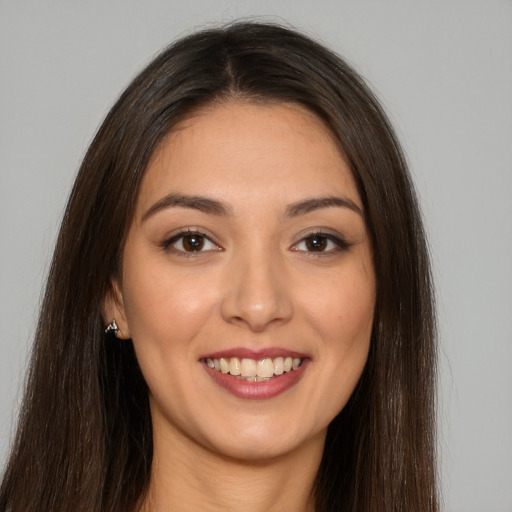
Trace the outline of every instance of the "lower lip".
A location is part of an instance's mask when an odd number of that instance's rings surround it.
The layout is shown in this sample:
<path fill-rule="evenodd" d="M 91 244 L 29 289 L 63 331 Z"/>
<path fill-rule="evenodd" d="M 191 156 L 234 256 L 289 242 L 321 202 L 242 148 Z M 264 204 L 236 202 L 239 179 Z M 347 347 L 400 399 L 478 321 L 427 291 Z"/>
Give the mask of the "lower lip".
<path fill-rule="evenodd" d="M 257 382 L 251 382 L 236 378 L 230 375 L 212 369 L 203 362 L 203 366 L 207 372 L 216 383 L 236 397 L 240 398 L 256 400 L 263 400 L 273 398 L 283 393 L 298 383 L 308 366 L 310 361 L 309 359 L 304 359 L 301 365 L 298 369 L 288 372 L 286 372 L 267 381 Z"/>

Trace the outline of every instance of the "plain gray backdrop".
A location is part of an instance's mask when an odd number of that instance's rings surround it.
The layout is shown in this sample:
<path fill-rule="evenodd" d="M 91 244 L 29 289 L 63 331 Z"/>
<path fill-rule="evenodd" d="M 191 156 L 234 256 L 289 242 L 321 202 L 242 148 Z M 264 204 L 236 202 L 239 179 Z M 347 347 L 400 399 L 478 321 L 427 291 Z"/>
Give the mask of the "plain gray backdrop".
<path fill-rule="evenodd" d="M 17 410 L 30 341 L 34 331 L 39 299 L 65 200 L 84 151 L 109 107 L 138 70 L 164 45 L 195 28 L 244 16 L 261 16 L 274 21 L 286 21 L 326 43 L 347 58 L 365 76 L 382 101 L 404 145 L 418 189 L 430 239 L 437 289 L 440 326 L 440 472 L 446 512 L 512 512 L 512 2 L 504 0 L 456 0 L 319 1 L 137 0 L 82 1 L 0 0 L 0 464 L 5 460 Z"/>

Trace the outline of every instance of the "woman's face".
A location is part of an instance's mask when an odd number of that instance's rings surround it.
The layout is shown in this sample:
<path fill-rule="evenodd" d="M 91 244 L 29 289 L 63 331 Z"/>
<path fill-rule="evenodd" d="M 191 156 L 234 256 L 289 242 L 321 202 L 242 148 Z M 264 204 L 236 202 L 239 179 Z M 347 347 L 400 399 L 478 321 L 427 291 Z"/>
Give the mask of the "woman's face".
<path fill-rule="evenodd" d="M 255 459 L 282 455 L 313 439 L 323 439 L 329 423 L 346 404 L 362 372 L 368 355 L 375 300 L 375 279 L 370 244 L 363 217 L 362 204 L 350 172 L 328 129 L 317 117 L 299 106 L 284 104 L 257 105 L 240 102 L 227 102 L 201 111 L 184 122 L 167 137 L 152 157 L 144 177 L 124 250 L 122 280 L 117 284 L 118 300 L 107 300 L 106 312 L 117 321 L 123 337 L 131 337 L 149 389 L 155 439 L 181 440 L 226 455 L 244 459 Z"/>

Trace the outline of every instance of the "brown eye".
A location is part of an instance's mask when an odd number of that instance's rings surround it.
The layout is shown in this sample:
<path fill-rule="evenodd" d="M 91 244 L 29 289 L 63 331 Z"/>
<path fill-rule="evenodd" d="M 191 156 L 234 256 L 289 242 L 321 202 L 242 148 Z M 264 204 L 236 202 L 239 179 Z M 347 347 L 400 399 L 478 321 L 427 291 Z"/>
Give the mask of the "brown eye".
<path fill-rule="evenodd" d="M 327 233 L 317 232 L 319 233 L 313 233 L 305 237 L 297 243 L 291 248 L 294 251 L 309 253 L 313 253 L 329 255 L 341 251 L 348 249 L 350 245 L 340 237 Z"/>
<path fill-rule="evenodd" d="M 203 249 L 205 242 L 205 240 L 203 236 L 196 233 L 193 233 L 188 235 L 183 236 L 182 241 L 183 250 L 190 252 L 199 251 Z"/>
<path fill-rule="evenodd" d="M 218 251 L 222 249 L 212 241 L 209 237 L 202 233 L 197 231 L 191 231 L 187 230 L 176 235 L 169 239 L 164 241 L 161 245 L 163 249 L 170 252 L 186 254 L 200 253 L 212 251 Z"/>
<path fill-rule="evenodd" d="M 305 244 L 308 250 L 312 252 L 321 252 L 325 251 L 328 243 L 328 239 L 323 236 L 315 235 L 305 239 Z"/>

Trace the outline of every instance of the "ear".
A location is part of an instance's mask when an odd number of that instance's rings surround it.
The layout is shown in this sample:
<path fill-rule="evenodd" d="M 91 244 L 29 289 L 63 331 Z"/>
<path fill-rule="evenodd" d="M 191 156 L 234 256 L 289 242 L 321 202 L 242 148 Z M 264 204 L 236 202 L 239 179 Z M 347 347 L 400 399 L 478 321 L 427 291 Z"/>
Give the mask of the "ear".
<path fill-rule="evenodd" d="M 120 339 L 128 339 L 131 337 L 127 321 L 122 293 L 117 279 L 112 279 L 103 299 L 102 306 L 102 315 L 106 326 L 115 320 L 118 327 L 118 331 L 116 337 Z"/>

